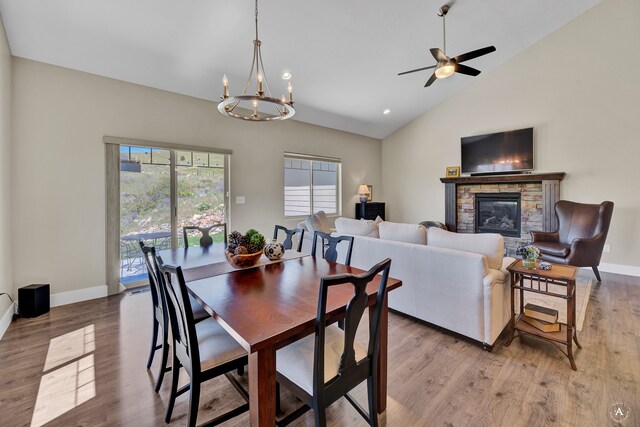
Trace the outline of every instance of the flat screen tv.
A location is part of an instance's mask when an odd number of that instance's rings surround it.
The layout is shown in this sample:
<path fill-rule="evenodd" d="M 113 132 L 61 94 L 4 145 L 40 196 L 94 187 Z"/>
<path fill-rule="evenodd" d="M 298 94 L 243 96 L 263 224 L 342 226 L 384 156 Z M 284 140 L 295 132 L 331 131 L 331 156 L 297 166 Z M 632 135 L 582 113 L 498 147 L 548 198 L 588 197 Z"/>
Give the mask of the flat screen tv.
<path fill-rule="evenodd" d="M 533 157 L 533 128 L 527 128 L 518 130 L 461 138 L 461 172 L 469 174 L 484 174 L 517 172 L 533 170 L 534 166 Z"/>

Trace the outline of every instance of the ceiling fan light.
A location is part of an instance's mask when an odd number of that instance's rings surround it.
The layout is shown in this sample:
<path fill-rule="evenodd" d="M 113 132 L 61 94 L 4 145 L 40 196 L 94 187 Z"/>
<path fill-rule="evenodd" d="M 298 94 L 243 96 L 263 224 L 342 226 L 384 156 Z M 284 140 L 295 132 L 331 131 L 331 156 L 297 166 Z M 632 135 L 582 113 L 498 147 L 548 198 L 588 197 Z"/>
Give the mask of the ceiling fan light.
<path fill-rule="evenodd" d="M 436 77 L 439 78 L 446 78 L 454 74 L 455 70 L 455 65 L 450 63 L 444 63 L 436 68 L 435 73 Z"/>

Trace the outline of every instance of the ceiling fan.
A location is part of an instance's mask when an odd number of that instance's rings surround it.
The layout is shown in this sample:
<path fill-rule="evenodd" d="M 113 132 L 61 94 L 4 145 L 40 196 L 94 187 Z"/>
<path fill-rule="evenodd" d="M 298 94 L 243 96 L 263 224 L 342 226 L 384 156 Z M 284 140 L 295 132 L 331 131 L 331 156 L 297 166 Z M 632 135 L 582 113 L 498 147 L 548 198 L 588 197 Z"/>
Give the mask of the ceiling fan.
<path fill-rule="evenodd" d="M 438 10 L 437 14 L 443 18 L 443 50 L 436 48 L 431 48 L 430 52 L 437 61 L 436 65 L 415 69 L 399 73 L 399 76 L 425 70 L 435 68 L 434 72 L 423 87 L 429 87 L 437 78 L 446 78 L 457 72 L 461 74 L 476 76 L 480 74 L 481 71 L 460 63 L 488 54 L 497 50 L 494 46 L 490 46 L 465 53 L 451 58 L 446 55 L 446 38 L 445 17 L 450 8 L 450 5 L 444 5 Z"/>

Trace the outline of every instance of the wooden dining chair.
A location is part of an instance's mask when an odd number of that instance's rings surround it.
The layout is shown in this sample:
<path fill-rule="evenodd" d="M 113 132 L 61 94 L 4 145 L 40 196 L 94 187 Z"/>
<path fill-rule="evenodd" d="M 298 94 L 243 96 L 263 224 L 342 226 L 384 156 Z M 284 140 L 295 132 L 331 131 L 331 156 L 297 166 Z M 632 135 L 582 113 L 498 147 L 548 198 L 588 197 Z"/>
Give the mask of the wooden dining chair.
<path fill-rule="evenodd" d="M 159 372 L 155 387 L 156 394 L 160 389 L 165 374 L 169 369 L 167 366 L 169 345 L 168 338 L 169 325 L 168 311 L 166 297 L 163 287 L 160 283 L 161 276 L 157 262 L 155 247 L 145 245 L 144 241 L 139 242 L 148 274 L 149 285 L 152 298 L 153 322 L 153 327 L 150 352 L 147 363 L 147 369 L 151 368 L 155 353 L 162 348 L 162 353 Z M 196 323 L 211 316 L 192 298 L 189 299 Z M 161 340 L 158 344 L 158 340 L 160 329 L 162 332 Z"/>
<path fill-rule="evenodd" d="M 279 225 L 275 225 L 274 229 L 273 238 L 275 240 L 279 239 L 278 238 L 279 231 L 283 231 L 286 235 L 286 237 L 282 244 L 286 250 L 290 250 L 293 246 L 293 242 L 292 240 L 293 236 L 299 233 L 298 239 L 297 252 L 301 252 L 302 250 L 303 241 L 305 230 L 301 228 L 287 229 L 286 227 Z"/>
<path fill-rule="evenodd" d="M 162 260 L 158 259 L 159 268 L 161 273 L 161 281 L 165 290 L 173 340 L 172 380 L 169 400 L 167 406 L 165 421 L 170 422 L 176 398 L 186 392 L 190 392 L 188 419 L 188 426 L 192 427 L 196 425 L 202 383 L 224 374 L 230 382 L 243 398 L 246 403 L 217 417 L 205 424 L 210 425 L 217 425 L 249 410 L 249 395 L 241 385 L 230 373 L 245 366 L 248 362 L 247 352 L 232 336 L 225 331 L 215 319 L 210 318 L 198 323 L 194 321 L 185 281 L 181 267 L 176 267 L 162 264 Z M 181 366 L 190 377 L 189 384 L 177 389 Z"/>
<path fill-rule="evenodd" d="M 311 256 L 316 256 L 318 238 L 322 240 L 323 259 L 333 262 L 337 262 L 338 253 L 337 252 L 337 245 L 341 242 L 348 242 L 348 245 L 344 265 L 350 266 L 352 252 L 354 240 L 354 236 L 332 236 L 326 233 L 318 231 L 314 232 Z"/>
<path fill-rule="evenodd" d="M 183 226 L 183 234 L 184 246 L 185 248 L 189 247 L 188 236 L 188 231 L 194 230 L 199 231 L 202 235 L 200 239 L 200 246 L 205 247 L 209 246 L 213 244 L 213 239 L 210 235 L 210 231 L 213 229 L 218 229 L 222 228 L 224 239 L 224 243 L 227 244 L 228 242 L 227 226 L 226 223 L 218 223 L 208 227 L 188 226 Z"/>
<path fill-rule="evenodd" d="M 279 421 L 277 426 L 286 426 L 309 409 L 313 409 L 316 427 L 324 427 L 326 423 L 325 411 L 328 406 L 344 396 L 371 426 L 377 426 L 377 389 L 378 385 L 377 368 L 379 353 L 379 331 L 391 260 L 385 259 L 366 272 L 358 275 L 346 274 L 328 276 L 321 279 L 315 333 L 278 350 L 276 355 L 277 381 L 288 389 L 305 404 Z M 330 287 L 351 284 L 354 290 L 353 296 L 346 307 L 345 330 L 343 331 L 335 325 L 326 326 L 327 295 Z M 370 312 L 369 339 L 368 347 L 364 347 L 355 340 L 356 332 L 368 302 L 366 287 L 375 277 L 381 277 L 374 307 Z M 368 413 L 347 393 L 367 379 L 368 399 Z"/>

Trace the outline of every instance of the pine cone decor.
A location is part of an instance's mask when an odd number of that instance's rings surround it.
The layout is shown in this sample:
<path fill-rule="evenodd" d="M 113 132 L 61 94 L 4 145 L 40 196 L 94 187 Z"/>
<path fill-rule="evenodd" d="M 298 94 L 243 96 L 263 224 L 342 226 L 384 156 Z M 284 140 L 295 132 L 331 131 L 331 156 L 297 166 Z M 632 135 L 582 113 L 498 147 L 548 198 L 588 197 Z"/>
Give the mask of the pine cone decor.
<path fill-rule="evenodd" d="M 228 241 L 226 257 L 229 263 L 236 268 L 246 268 L 254 266 L 262 256 L 262 252 L 265 245 L 265 241 L 264 236 L 254 229 L 250 229 L 243 235 L 237 231 L 231 232 L 228 237 Z"/>
<path fill-rule="evenodd" d="M 234 250 L 235 255 L 242 255 L 250 253 L 247 247 L 243 246 L 239 246 Z"/>
<path fill-rule="evenodd" d="M 240 244 L 240 240 L 243 236 L 242 234 L 237 231 L 234 231 L 230 233 L 228 237 L 229 243 L 233 244 L 238 245 Z"/>

